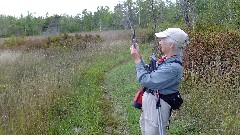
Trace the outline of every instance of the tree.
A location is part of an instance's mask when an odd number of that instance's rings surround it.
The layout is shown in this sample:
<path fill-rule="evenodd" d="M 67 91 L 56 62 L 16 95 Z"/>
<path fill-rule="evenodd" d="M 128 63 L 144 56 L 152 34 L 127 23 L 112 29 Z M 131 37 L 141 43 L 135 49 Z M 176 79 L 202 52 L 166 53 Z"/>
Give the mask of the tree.
<path fill-rule="evenodd" d="M 93 28 L 94 25 L 93 24 L 94 21 L 93 16 L 91 11 L 87 11 L 87 9 L 85 9 L 84 11 L 83 9 L 82 16 L 82 27 L 83 29 L 81 30 L 85 31 L 89 31 L 93 30 L 94 26 Z"/>
<path fill-rule="evenodd" d="M 188 4 L 189 6 L 189 0 L 184 0 L 183 6 L 184 18 L 186 24 L 189 29 L 190 27 L 190 22 L 189 17 L 189 13 L 188 10 L 189 12 L 188 6 L 189 8 Z"/>
<path fill-rule="evenodd" d="M 143 0 L 137 0 L 136 5 L 137 9 L 138 9 L 137 11 L 138 15 L 137 13 L 138 17 L 137 15 L 138 21 L 138 25 L 142 28 L 146 28 L 148 24 L 151 20 L 152 19 L 151 14 L 151 7 L 149 1 Z"/>
<path fill-rule="evenodd" d="M 107 5 L 106 7 L 100 6 L 102 7 L 98 7 L 96 12 L 94 12 L 94 24 L 95 28 L 97 26 L 101 32 L 102 29 L 112 29 L 113 25 L 113 19 L 112 14 L 109 10 L 109 8 Z"/>
<path fill-rule="evenodd" d="M 113 21 L 113 29 L 123 29 L 124 27 L 124 4 L 119 4 L 121 3 L 117 4 L 114 8 L 114 11 L 112 15 Z"/>
<path fill-rule="evenodd" d="M 184 26 L 191 27 L 195 30 L 205 30 L 210 28 L 214 30 L 219 29 L 239 29 L 240 25 L 240 4 L 239 0 L 176 0 L 175 3 L 170 0 L 128 0 L 121 3 L 120 2 L 115 6 L 113 12 L 108 9 L 110 8 L 101 6 L 97 8 L 97 11 L 93 13 L 88 11 L 86 9 L 82 11 L 82 13 L 75 16 L 63 15 L 57 15 L 49 16 L 47 12 L 45 17 L 34 17 L 34 14 L 28 12 L 28 16 L 22 16 L 18 18 L 4 15 L 0 15 L 0 37 L 37 35 L 47 31 L 53 34 L 57 34 L 60 32 L 67 32 L 90 31 L 94 30 L 117 29 L 129 29 L 129 20 L 131 20 L 132 24 L 136 27 L 162 30 L 168 27 L 182 27 Z M 155 23 L 156 21 L 158 25 L 156 29 Z"/>

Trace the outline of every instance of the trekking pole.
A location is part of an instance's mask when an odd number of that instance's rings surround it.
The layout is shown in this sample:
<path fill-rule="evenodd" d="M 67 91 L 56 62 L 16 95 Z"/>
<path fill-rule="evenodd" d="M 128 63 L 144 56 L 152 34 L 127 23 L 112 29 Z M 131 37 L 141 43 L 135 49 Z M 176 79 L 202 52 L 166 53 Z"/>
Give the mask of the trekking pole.
<path fill-rule="evenodd" d="M 162 120 L 161 103 L 160 105 L 160 94 L 158 90 L 156 91 L 156 95 L 158 99 L 158 100 L 156 104 L 156 106 L 158 117 L 159 133 L 160 135 L 164 135 Z M 157 70 L 156 64 L 157 60 L 156 62 L 156 58 L 154 54 L 154 52 L 151 57 L 150 64 L 150 70 L 153 71 Z"/>
<path fill-rule="evenodd" d="M 135 29 L 133 27 L 132 32 L 132 44 L 134 47 L 135 48 L 137 47 L 135 46 L 137 42 L 136 37 Z"/>
<path fill-rule="evenodd" d="M 158 121 L 159 133 L 160 135 L 164 135 L 163 127 L 162 118 L 161 106 L 160 102 L 160 98 L 159 94 L 160 94 L 158 90 L 156 93 L 157 95 L 158 101 L 156 105 L 156 107 L 158 115 Z"/>
<path fill-rule="evenodd" d="M 127 21 L 129 26 L 130 26 L 132 33 L 132 38 L 131 42 L 132 40 L 132 45 L 135 47 L 136 42 L 137 44 L 136 35 L 136 31 L 130 19 L 129 11 L 127 9 L 126 11 Z"/>

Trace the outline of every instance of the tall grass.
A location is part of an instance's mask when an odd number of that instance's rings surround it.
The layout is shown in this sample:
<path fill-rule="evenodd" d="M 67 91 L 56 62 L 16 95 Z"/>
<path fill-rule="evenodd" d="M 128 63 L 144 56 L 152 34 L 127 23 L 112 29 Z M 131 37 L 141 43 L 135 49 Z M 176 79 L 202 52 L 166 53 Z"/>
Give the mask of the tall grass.
<path fill-rule="evenodd" d="M 0 64 L 1 74 L 1 115 L 1 124 L 2 128 L 6 134 L 38 134 L 45 133 L 47 128 L 49 127 L 49 120 L 51 105 L 59 101 L 59 100 L 67 91 L 65 90 L 71 89 L 71 87 L 75 73 L 75 67 L 74 58 L 66 54 L 59 54 L 59 51 L 53 52 L 47 52 L 39 50 L 40 51 L 22 52 L 17 52 L 21 54 L 13 61 L 5 60 Z M 16 55 L 16 52 L 9 52 L 12 56 Z M 75 58 L 78 59 L 77 53 L 74 54 Z"/>
<path fill-rule="evenodd" d="M 112 57 L 115 53 L 119 53 L 124 44 L 127 45 L 126 41 L 112 39 L 102 44 L 88 42 L 84 48 L 77 48 L 75 44 L 77 40 L 71 38 L 65 40 L 68 45 L 70 41 L 73 45 L 64 48 L 64 44 L 60 44 L 63 47 L 59 47 L 60 37 L 55 37 L 46 41 L 51 43 L 51 47 L 46 48 L 45 44 L 46 40 L 42 40 L 37 40 L 37 50 L 34 45 L 35 41 L 25 41 L 26 46 L 21 45 L 16 40 L 10 41 L 11 45 L 7 44 L 3 47 L 10 47 L 10 51 L 1 50 L 1 81 L 0 79 L 1 87 L 1 108 L 0 113 L 2 118 L 0 131 L 4 134 L 78 134 L 101 134 L 107 131 L 111 133 L 116 131 L 111 130 L 119 124 L 111 114 L 111 101 L 107 100 L 108 94 L 104 90 L 105 88 L 101 85 L 104 74 L 108 69 L 120 61 L 126 59 L 124 56 L 120 57 Z M 12 59 L 8 57 L 4 57 L 7 55 L 12 56 Z M 16 52 L 16 45 L 20 47 Z M 39 46 L 42 41 L 43 48 Z M 104 115 L 107 111 L 109 115 Z M 57 46 L 54 47 L 55 42 Z"/>

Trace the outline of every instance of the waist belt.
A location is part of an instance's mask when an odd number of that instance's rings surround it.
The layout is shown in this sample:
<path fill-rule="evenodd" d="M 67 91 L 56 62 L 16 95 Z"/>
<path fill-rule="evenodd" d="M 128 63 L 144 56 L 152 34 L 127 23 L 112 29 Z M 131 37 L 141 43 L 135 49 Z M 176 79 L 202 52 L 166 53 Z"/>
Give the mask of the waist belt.
<path fill-rule="evenodd" d="M 148 93 L 152 93 L 150 94 L 154 95 L 154 90 L 148 89 L 146 87 L 146 92 Z"/>
<path fill-rule="evenodd" d="M 176 93 L 173 93 L 165 95 L 161 94 L 160 95 L 159 94 L 160 98 L 166 96 L 173 96 L 177 94 L 179 94 L 179 92 L 174 92 Z M 153 96 L 156 91 L 156 90 L 147 89 L 147 87 L 145 91 L 148 93 L 151 93 Z"/>

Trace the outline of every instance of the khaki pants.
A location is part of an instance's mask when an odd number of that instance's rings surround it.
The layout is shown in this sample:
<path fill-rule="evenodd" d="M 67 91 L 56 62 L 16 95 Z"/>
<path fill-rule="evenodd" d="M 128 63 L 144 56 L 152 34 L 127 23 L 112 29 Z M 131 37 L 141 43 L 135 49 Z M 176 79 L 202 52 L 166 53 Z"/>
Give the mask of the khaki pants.
<path fill-rule="evenodd" d="M 154 95 L 153 95 L 150 93 L 145 92 L 143 96 L 142 103 L 142 114 L 140 118 L 140 124 L 142 135 L 159 135 L 158 120 L 158 110 L 156 109 L 157 97 Z M 162 116 L 162 120 L 164 135 L 166 135 L 166 128 L 169 124 L 170 110 L 171 108 L 169 104 L 164 101 L 165 100 L 160 99 L 161 108 L 160 108 Z"/>

